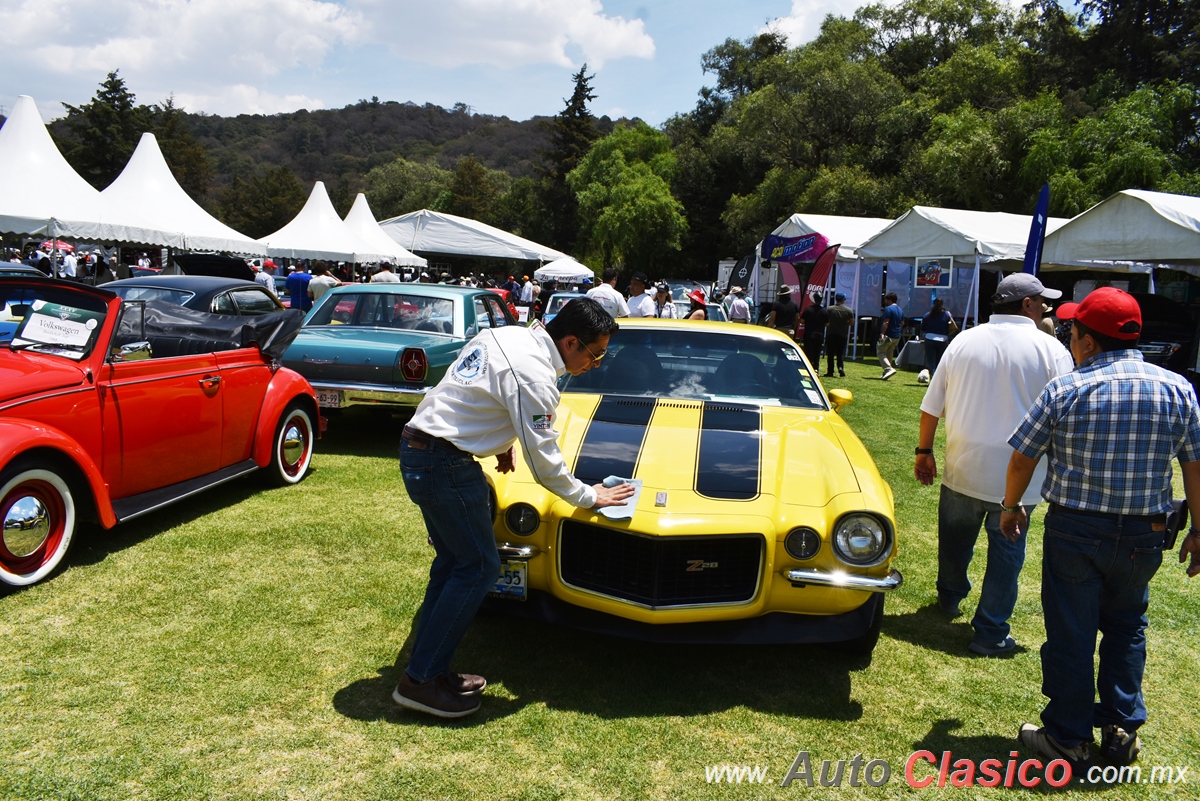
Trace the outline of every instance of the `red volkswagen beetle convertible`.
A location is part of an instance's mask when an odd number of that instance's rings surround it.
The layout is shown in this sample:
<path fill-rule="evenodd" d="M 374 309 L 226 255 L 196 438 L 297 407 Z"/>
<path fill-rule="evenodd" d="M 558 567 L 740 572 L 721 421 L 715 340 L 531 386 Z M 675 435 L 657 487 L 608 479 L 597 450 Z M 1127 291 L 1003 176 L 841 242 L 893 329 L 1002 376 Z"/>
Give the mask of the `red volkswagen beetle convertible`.
<path fill-rule="evenodd" d="M 65 557 L 81 520 L 95 520 L 107 528 L 213 486 L 263 468 L 275 484 L 298 483 L 307 472 L 320 422 L 314 391 L 303 377 L 279 365 L 278 358 L 299 329 L 301 313 L 285 311 L 251 318 L 211 314 L 160 301 L 123 301 L 111 292 L 79 284 L 38 279 L 0 278 L 0 579 L 1 584 L 30 585 L 48 576 Z"/>

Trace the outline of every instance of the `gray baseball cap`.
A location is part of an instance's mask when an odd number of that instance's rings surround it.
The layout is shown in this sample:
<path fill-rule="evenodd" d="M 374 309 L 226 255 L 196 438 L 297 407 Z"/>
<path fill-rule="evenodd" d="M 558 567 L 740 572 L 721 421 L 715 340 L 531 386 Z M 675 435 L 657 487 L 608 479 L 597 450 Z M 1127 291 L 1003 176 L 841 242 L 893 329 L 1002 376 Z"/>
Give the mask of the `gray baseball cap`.
<path fill-rule="evenodd" d="M 1008 275 L 999 282 L 996 293 L 992 297 L 992 303 L 1003 304 L 1016 302 L 1028 297 L 1041 297 L 1052 300 L 1060 298 L 1063 294 L 1060 290 L 1045 288 L 1037 277 L 1028 273 L 1020 272 Z"/>

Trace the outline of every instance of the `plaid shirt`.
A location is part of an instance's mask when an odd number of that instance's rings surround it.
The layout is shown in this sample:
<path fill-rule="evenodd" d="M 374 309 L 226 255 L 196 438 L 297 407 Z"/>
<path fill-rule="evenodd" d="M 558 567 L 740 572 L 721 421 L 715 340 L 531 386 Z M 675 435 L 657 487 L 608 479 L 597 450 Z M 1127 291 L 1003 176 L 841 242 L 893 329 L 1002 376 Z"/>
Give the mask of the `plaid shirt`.
<path fill-rule="evenodd" d="M 1170 508 L 1172 460 L 1193 461 L 1200 459 L 1200 420 L 1195 392 L 1185 378 L 1144 362 L 1139 350 L 1130 349 L 1106 352 L 1089 359 L 1070 374 L 1051 380 L 1007 442 L 1018 452 L 1034 460 L 1048 453 L 1048 471 L 1042 490 L 1043 498 L 1069 508 L 1118 514 L 1147 515 L 1163 513 Z"/>

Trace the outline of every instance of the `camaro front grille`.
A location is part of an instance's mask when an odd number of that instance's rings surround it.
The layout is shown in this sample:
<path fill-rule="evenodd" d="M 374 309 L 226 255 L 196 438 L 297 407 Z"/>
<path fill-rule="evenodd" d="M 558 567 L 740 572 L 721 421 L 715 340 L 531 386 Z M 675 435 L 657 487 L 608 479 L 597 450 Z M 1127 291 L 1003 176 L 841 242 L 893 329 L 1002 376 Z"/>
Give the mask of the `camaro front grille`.
<path fill-rule="evenodd" d="M 641 536 L 569 520 L 562 523 L 559 559 L 562 580 L 568 585 L 652 607 L 737 603 L 751 600 L 757 589 L 763 556 L 763 537 L 753 534 L 717 535 L 698 537 L 655 537 Z"/>

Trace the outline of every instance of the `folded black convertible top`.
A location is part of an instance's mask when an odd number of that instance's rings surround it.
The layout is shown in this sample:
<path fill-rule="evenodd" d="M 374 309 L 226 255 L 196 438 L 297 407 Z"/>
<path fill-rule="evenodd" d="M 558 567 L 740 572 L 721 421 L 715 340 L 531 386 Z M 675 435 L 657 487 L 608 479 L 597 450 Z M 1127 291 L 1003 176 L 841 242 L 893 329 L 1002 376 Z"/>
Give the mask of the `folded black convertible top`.
<path fill-rule="evenodd" d="M 144 340 L 150 342 L 155 356 L 195 354 L 255 346 L 269 361 L 277 362 L 299 332 L 305 312 L 289 309 L 258 316 L 239 316 L 219 314 L 189 309 L 169 302 L 151 300 L 127 303 L 117 338 L 120 344 Z M 143 316 L 136 313 L 136 306 L 145 307 Z"/>

